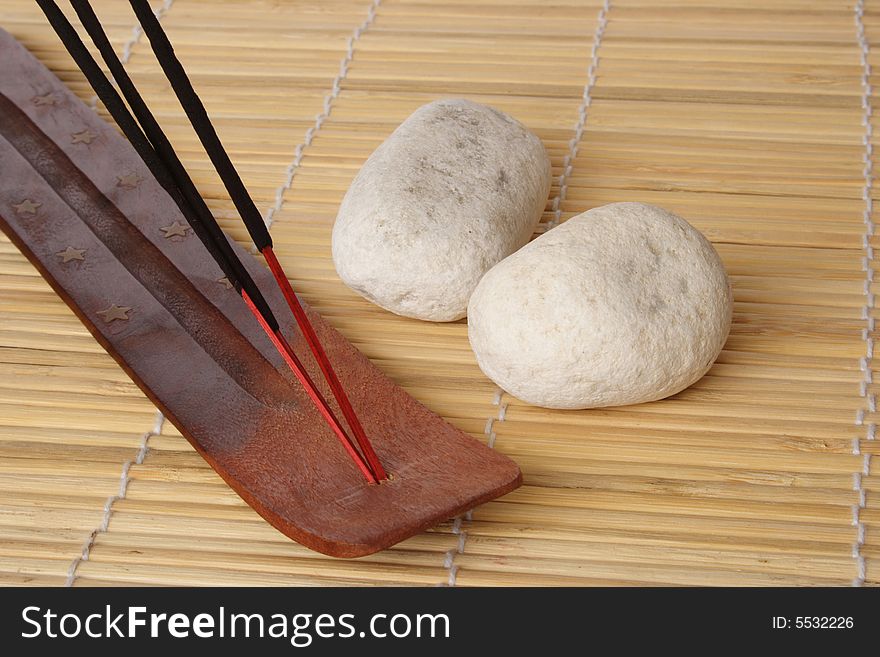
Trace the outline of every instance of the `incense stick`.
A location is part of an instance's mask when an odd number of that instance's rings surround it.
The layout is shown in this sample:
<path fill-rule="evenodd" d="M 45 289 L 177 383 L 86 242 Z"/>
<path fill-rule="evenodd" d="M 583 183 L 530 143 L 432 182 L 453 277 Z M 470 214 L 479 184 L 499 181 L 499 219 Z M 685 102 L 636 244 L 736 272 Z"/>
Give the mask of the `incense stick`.
<path fill-rule="evenodd" d="M 224 148 L 203 104 L 194 89 L 168 38 L 147 1 L 130 0 L 130 4 L 148 39 L 155 56 L 225 187 L 233 203 L 255 244 L 259 250 L 272 246 L 272 239 L 258 210 Z M 73 7 L 88 5 L 87 0 L 70 0 Z"/>
<path fill-rule="evenodd" d="M 263 254 L 317 362 L 377 479 L 384 480 L 386 475 L 344 390 L 320 342 L 273 251 L 271 236 L 256 207 L 229 158 L 209 118 L 205 108 L 175 53 L 168 37 L 146 0 L 130 0 L 131 5 L 147 37 L 154 53 L 205 150 L 215 167 L 254 243 Z M 85 2 L 72 0 L 74 7 Z"/>
<path fill-rule="evenodd" d="M 115 77 L 141 124 L 137 123 L 72 26 L 53 0 L 37 0 L 46 17 L 117 123 L 155 177 L 176 203 L 187 221 L 243 299 L 286 363 L 303 386 L 312 401 L 369 483 L 376 483 L 378 477 L 356 448 L 281 333 L 277 321 L 256 285 L 231 248 L 227 239 L 174 152 L 164 134 L 145 104 L 119 61 L 96 16 L 87 2 L 71 2 Z"/>
<path fill-rule="evenodd" d="M 257 307 L 273 327 L 277 327 L 277 321 L 260 291 L 233 251 L 229 243 L 161 129 L 124 70 L 89 3 L 72 3 L 76 11 L 124 94 L 136 117 L 135 121 L 116 91 L 76 34 L 74 29 L 54 3 L 41 3 L 47 16 L 62 38 L 75 61 L 92 84 L 110 112 L 157 180 L 172 197 L 191 226 L 236 289 L 247 289 Z"/>

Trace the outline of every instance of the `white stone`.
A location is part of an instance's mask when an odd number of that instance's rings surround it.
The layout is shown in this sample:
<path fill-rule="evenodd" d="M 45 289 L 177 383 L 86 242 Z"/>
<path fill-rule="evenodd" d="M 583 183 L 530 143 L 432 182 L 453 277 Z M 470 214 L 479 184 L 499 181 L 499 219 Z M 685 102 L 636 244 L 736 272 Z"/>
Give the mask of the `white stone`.
<path fill-rule="evenodd" d="M 582 213 L 541 236 L 488 271 L 471 297 L 468 312 L 468 336 L 482 371 L 506 391 L 523 401 L 550 408 L 573 409 L 632 404 L 660 399 L 678 392 L 702 378 L 719 354 L 728 336 L 732 311 L 732 294 L 725 269 L 715 249 L 701 233 L 675 214 L 641 203 L 614 203 Z"/>
<path fill-rule="evenodd" d="M 363 297 L 394 313 L 425 320 L 448 321 L 464 318 L 469 297 L 485 271 L 527 242 L 540 220 L 550 187 L 550 163 L 540 140 L 517 121 L 498 110 L 466 100 L 452 99 L 433 102 L 416 110 L 370 156 L 353 181 L 341 205 L 332 234 L 332 256 L 340 278 Z"/>

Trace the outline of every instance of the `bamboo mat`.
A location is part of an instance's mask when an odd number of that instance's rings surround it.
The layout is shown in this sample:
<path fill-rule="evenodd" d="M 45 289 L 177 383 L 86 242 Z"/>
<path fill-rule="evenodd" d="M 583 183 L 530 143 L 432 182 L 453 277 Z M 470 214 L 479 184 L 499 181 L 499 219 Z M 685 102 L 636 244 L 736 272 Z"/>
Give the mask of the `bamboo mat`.
<path fill-rule="evenodd" d="M 878 106 L 869 66 L 880 67 L 880 1 L 861 11 L 849 0 L 765 0 L 731 4 L 722 0 L 384 0 L 236 1 L 168 0 L 154 3 L 247 185 L 270 221 L 277 251 L 296 288 L 356 345 L 409 392 L 456 425 L 519 461 L 526 480 L 522 489 L 380 554 L 352 561 L 334 560 L 308 551 L 278 534 L 236 497 L 132 384 L 10 243 L 0 240 L 0 583 L 61 585 L 358 584 L 445 585 L 839 585 L 880 583 L 880 491 L 875 434 L 873 237 L 871 108 Z M 638 200 L 661 205 L 685 216 L 715 243 L 732 277 L 736 307 L 730 339 L 716 366 L 693 387 L 665 401 L 622 408 L 562 413 L 530 407 L 502 393 L 479 372 L 467 343 L 465 323 L 431 324 L 393 316 L 356 297 L 336 278 L 329 255 L 329 230 L 346 187 L 368 154 L 417 106 L 444 96 L 465 96 L 514 114 L 542 138 L 553 160 L 555 178 L 544 225 L 611 201 Z M 226 229 L 245 244 L 247 239 L 124 3 L 107 0 L 95 3 L 119 51 Z M 4 0 L 0 22 L 89 103 L 93 95 L 30 0 Z"/>

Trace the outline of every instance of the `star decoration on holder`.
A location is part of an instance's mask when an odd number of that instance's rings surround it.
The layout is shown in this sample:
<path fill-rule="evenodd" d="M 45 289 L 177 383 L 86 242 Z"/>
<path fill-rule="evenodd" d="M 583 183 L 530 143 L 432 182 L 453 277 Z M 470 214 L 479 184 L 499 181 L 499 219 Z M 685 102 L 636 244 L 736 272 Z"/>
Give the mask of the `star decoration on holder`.
<path fill-rule="evenodd" d="M 168 239 L 175 237 L 185 238 L 187 236 L 188 226 L 176 220 L 175 222 L 168 226 L 159 228 L 163 233 L 165 238 Z"/>
<path fill-rule="evenodd" d="M 117 181 L 116 186 L 128 189 L 133 189 L 137 187 L 141 181 L 141 179 L 137 173 L 132 172 L 121 176 L 117 176 Z"/>
<path fill-rule="evenodd" d="M 46 93 L 48 94 L 38 95 L 32 98 L 32 103 L 37 106 L 53 106 L 58 104 L 58 100 L 53 93 Z"/>
<path fill-rule="evenodd" d="M 130 307 L 118 306 L 114 303 L 108 308 L 102 311 L 98 311 L 98 315 L 102 317 L 107 324 L 111 323 L 116 320 L 129 321 L 128 313 L 133 309 Z"/>
<path fill-rule="evenodd" d="M 89 129 L 85 129 L 85 130 L 71 134 L 71 144 L 77 144 L 82 143 L 88 145 L 92 143 L 97 137 L 97 135 Z"/>
<path fill-rule="evenodd" d="M 74 260 L 84 261 L 84 254 L 87 249 L 79 249 L 69 246 L 63 251 L 61 251 L 55 254 L 62 259 L 62 265 Z"/>
<path fill-rule="evenodd" d="M 218 283 L 222 285 L 228 290 L 234 289 L 232 284 L 226 276 L 217 279 L 217 283 Z"/>
<path fill-rule="evenodd" d="M 42 204 L 41 202 L 37 202 L 30 199 L 25 199 L 19 203 L 12 206 L 18 215 L 35 215 L 37 210 Z"/>

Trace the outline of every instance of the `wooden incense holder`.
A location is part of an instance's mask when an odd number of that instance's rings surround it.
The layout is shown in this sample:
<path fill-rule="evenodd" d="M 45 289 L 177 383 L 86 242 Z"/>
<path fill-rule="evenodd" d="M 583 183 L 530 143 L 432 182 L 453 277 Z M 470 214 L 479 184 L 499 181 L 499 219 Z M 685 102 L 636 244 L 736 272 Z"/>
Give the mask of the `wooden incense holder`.
<path fill-rule="evenodd" d="M 375 552 L 521 485 L 521 474 L 516 464 L 444 421 L 405 393 L 314 311 L 306 310 L 391 480 L 369 486 L 300 385 L 296 382 L 244 303 L 127 141 L 77 98 L 11 36 L 0 29 L 0 59 L 6 68 L 0 80 L 0 226 L 84 323 L 91 333 L 219 474 L 254 509 L 280 531 L 308 547 L 333 556 L 354 557 Z M 337 414 L 339 410 L 270 272 L 234 244 L 282 325 L 284 333 Z"/>

